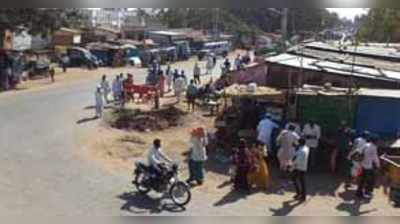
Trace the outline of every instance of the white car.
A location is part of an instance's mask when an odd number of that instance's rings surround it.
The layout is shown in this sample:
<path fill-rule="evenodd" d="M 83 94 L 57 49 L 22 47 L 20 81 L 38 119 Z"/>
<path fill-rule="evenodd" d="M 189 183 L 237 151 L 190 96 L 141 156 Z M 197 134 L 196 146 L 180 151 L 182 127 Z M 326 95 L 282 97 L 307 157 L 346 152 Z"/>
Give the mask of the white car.
<path fill-rule="evenodd" d="M 142 63 L 141 59 L 138 57 L 131 57 L 127 59 L 129 65 L 137 67 L 141 67 Z"/>

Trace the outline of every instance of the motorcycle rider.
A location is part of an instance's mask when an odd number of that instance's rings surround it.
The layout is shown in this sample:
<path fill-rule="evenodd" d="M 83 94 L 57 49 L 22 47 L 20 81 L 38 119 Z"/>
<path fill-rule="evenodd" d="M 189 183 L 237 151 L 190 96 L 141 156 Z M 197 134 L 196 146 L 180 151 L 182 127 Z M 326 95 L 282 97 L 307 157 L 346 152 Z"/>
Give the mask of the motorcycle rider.
<path fill-rule="evenodd" d="M 162 179 L 163 173 L 165 169 L 165 165 L 173 163 L 173 161 L 166 156 L 162 151 L 161 144 L 161 140 L 159 139 L 155 139 L 151 148 L 150 149 L 148 156 L 148 160 L 149 168 L 151 174 L 154 174 L 155 178 L 156 181 L 160 181 Z"/>

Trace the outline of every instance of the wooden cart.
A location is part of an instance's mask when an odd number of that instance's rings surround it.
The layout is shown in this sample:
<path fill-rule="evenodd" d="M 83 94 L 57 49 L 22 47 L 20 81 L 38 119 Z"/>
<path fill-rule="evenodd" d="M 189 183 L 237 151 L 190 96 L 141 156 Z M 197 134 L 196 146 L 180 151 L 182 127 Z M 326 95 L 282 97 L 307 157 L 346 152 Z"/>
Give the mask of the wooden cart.
<path fill-rule="evenodd" d="M 396 156 L 384 155 L 380 157 L 385 167 L 386 175 L 390 181 L 390 200 L 393 201 L 394 205 L 399 208 L 400 204 L 400 156 Z"/>

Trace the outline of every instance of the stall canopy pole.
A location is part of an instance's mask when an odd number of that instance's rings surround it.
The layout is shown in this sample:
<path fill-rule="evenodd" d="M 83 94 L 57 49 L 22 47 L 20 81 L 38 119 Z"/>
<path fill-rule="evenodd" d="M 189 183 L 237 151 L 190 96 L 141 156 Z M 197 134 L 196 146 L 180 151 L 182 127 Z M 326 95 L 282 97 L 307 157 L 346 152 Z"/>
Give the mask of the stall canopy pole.
<path fill-rule="evenodd" d="M 288 80 L 288 93 L 287 106 L 289 113 L 289 117 L 292 117 L 292 108 L 290 103 L 292 94 L 292 69 L 289 69 Z"/>

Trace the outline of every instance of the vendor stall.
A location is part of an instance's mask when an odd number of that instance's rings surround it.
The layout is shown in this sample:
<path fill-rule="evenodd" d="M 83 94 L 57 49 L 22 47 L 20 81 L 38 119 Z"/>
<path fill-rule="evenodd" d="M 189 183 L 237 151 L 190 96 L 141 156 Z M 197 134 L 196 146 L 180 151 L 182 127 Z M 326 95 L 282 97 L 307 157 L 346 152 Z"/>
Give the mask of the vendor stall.
<path fill-rule="evenodd" d="M 388 186 L 390 187 L 390 196 L 389 194 L 390 199 L 394 204 L 396 207 L 400 207 L 400 156 L 390 155 L 384 155 L 380 157 L 383 162 L 383 166 L 387 176 L 389 180 Z"/>
<path fill-rule="evenodd" d="M 255 142 L 256 138 L 256 128 L 262 116 L 267 112 L 271 114 L 276 122 L 281 122 L 285 116 L 285 96 L 283 92 L 278 90 L 267 87 L 260 87 L 255 84 L 243 85 L 234 84 L 224 90 L 225 108 L 223 112 L 219 114 L 216 120 L 215 125 L 217 129 L 217 137 L 221 148 L 228 149 L 241 138 L 245 138 L 250 142 Z"/>

